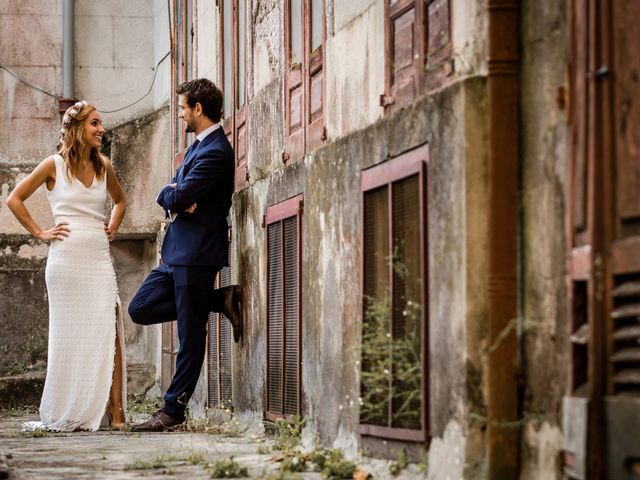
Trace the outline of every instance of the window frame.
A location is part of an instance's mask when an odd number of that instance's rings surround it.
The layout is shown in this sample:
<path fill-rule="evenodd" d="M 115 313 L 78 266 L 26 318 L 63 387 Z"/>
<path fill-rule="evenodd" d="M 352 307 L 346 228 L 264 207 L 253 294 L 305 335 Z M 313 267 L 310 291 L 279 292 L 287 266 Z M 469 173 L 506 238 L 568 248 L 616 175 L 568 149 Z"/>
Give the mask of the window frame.
<path fill-rule="evenodd" d="M 319 47 L 312 51 L 312 6 L 313 0 L 301 0 L 301 30 L 302 56 L 300 64 L 291 64 L 292 51 L 291 44 L 291 0 L 285 0 L 284 5 L 284 55 L 285 67 L 284 90 L 285 130 L 285 149 L 282 155 L 282 159 L 285 164 L 299 160 L 307 153 L 322 145 L 326 140 L 325 114 L 326 108 L 326 0 L 321 0 L 322 20 L 322 41 Z M 301 126 L 295 133 L 291 133 L 291 91 L 296 88 L 301 88 L 300 110 Z M 312 77 L 319 73 L 322 74 L 320 114 L 312 119 L 311 104 L 313 98 L 312 83 Z"/>
<path fill-rule="evenodd" d="M 419 207 L 420 263 L 422 284 L 421 346 L 422 366 L 423 372 L 421 382 L 421 429 L 398 428 L 390 426 L 393 417 L 389 411 L 388 426 L 358 423 L 358 432 L 363 436 L 402 441 L 423 443 L 428 441 L 430 428 L 429 409 L 430 402 L 429 341 L 429 305 L 428 246 L 427 181 L 427 168 L 429 160 L 428 144 L 424 144 L 383 163 L 371 167 L 361 172 L 361 194 L 360 237 L 361 253 L 360 257 L 361 279 L 360 292 L 361 296 L 362 320 L 364 327 L 365 295 L 365 252 L 364 248 L 365 216 L 364 206 L 366 193 L 385 186 L 388 188 L 387 199 L 387 206 L 389 214 L 387 231 L 390 239 L 389 248 L 393 248 L 392 234 L 393 224 L 392 205 L 393 183 L 418 175 L 420 203 Z M 390 263 L 389 274 L 390 298 L 393 298 L 393 268 Z M 393 397 L 389 396 L 388 406 L 391 410 Z M 390 325 L 391 334 L 393 335 L 393 318 L 391 318 Z M 358 388 L 363 388 L 361 382 Z"/>
<path fill-rule="evenodd" d="M 301 416 L 302 406 L 302 277 L 302 246 L 303 236 L 302 229 L 303 193 L 268 207 L 262 223 L 265 230 L 266 268 L 266 318 L 267 322 L 266 345 L 264 414 L 266 419 L 274 421 L 280 418 L 287 418 L 291 416 L 285 413 L 286 409 L 285 403 L 286 399 L 285 392 L 286 364 L 286 322 L 285 304 L 283 300 L 282 325 L 282 369 L 281 373 L 282 395 L 282 413 L 272 411 L 269 402 L 269 382 L 270 366 L 269 355 L 270 350 L 269 329 L 270 322 L 269 309 L 270 296 L 269 279 L 270 258 L 269 245 L 269 225 L 280 223 L 283 233 L 284 227 L 284 220 L 295 217 L 297 225 L 297 263 L 296 267 L 297 277 L 296 287 L 297 291 L 297 370 L 297 403 L 295 407 L 297 414 Z M 283 299 L 286 298 L 286 284 L 284 272 L 285 258 L 284 235 L 282 235 L 281 255 Z"/>
<path fill-rule="evenodd" d="M 219 13 L 219 46 L 220 58 L 219 79 L 218 83 L 222 91 L 225 92 L 225 55 L 230 54 L 232 59 L 231 64 L 231 112 L 223 112 L 221 123 L 225 133 L 234 149 L 235 175 L 234 185 L 236 192 L 246 187 L 249 181 L 248 156 L 248 123 L 247 104 L 249 99 L 248 92 L 248 56 L 249 4 L 248 0 L 229 0 L 232 6 L 231 27 L 232 25 L 231 44 L 227 52 L 225 41 L 225 28 L 224 24 L 225 0 L 217 2 Z M 244 36 L 244 98 L 241 106 L 238 105 L 238 91 L 240 79 L 239 52 L 239 18 L 238 9 L 239 2 L 244 2 L 245 7 Z"/>

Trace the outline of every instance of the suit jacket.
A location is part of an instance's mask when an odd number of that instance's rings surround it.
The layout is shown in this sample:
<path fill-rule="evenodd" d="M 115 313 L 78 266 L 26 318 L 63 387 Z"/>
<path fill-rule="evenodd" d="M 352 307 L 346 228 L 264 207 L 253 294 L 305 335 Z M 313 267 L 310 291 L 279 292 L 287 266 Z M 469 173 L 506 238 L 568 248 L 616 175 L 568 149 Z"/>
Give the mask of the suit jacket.
<path fill-rule="evenodd" d="M 190 147 L 182 164 L 171 183 L 176 183 L 176 189 L 166 185 L 158 194 L 157 202 L 165 211 L 178 214 L 166 231 L 161 253 L 163 262 L 168 265 L 195 266 L 228 266 L 228 230 L 227 219 L 234 187 L 234 177 L 235 169 L 234 152 L 222 128 L 218 128 L 203 139 L 194 149 Z M 191 214 L 184 211 L 195 202 L 198 208 Z"/>

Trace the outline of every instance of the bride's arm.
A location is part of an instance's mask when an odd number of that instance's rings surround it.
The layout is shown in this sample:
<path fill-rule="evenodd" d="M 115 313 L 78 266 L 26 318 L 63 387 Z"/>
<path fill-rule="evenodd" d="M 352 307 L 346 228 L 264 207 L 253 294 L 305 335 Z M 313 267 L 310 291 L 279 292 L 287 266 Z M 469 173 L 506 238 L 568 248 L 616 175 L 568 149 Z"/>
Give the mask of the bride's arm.
<path fill-rule="evenodd" d="M 108 225 L 105 230 L 110 241 L 114 239 L 118 229 L 122 221 L 126 208 L 126 201 L 124 193 L 121 186 L 118 181 L 113 168 L 110 162 L 107 162 L 106 166 L 107 176 L 107 188 L 110 196 L 114 204 Z"/>
<path fill-rule="evenodd" d="M 50 178 L 55 179 L 55 162 L 52 156 L 44 160 L 25 178 L 17 184 L 7 199 L 7 205 L 19 222 L 35 237 L 41 240 L 51 240 L 53 239 L 62 240 L 69 235 L 69 228 L 67 222 L 62 222 L 47 230 L 42 230 L 32 217 L 24 203 L 35 191 L 38 188 Z"/>

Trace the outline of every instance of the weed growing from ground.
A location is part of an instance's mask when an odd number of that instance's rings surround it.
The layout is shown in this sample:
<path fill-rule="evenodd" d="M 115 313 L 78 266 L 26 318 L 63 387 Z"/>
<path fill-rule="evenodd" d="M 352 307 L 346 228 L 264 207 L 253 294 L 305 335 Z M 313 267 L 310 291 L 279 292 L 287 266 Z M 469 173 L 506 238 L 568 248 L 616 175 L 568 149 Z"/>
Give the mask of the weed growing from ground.
<path fill-rule="evenodd" d="M 168 455 L 159 455 L 149 460 L 144 460 L 138 459 L 131 463 L 125 465 L 124 468 L 125 471 L 136 470 L 145 470 L 162 469 L 166 469 L 171 468 L 168 464 L 177 460 L 176 457 Z"/>
<path fill-rule="evenodd" d="M 307 456 L 299 452 L 295 452 L 285 457 L 280 466 L 280 471 L 289 473 L 296 472 L 303 472 L 307 471 Z"/>
<path fill-rule="evenodd" d="M 276 442 L 273 446 L 273 450 L 279 450 L 285 453 L 295 450 L 299 445 L 303 428 L 306 422 L 297 414 L 289 419 L 279 419 L 274 422 L 268 422 L 275 430 L 275 438 Z"/>
<path fill-rule="evenodd" d="M 136 394 L 128 397 L 127 402 L 127 409 L 128 413 L 151 414 L 155 412 L 162 407 L 162 400 L 159 398 L 154 399 L 150 399 L 146 398 L 144 394 Z"/>
<path fill-rule="evenodd" d="M 398 456 L 397 460 L 391 462 L 388 467 L 389 473 L 394 477 L 399 475 L 408 465 L 408 459 L 406 451 L 403 447 Z"/>
<path fill-rule="evenodd" d="M 239 465 L 232 457 L 229 459 L 225 459 L 219 460 L 207 466 L 205 470 L 210 474 L 210 478 L 214 479 L 225 478 L 244 478 L 248 477 L 248 471 L 247 467 Z"/>
<path fill-rule="evenodd" d="M 356 463 L 344 459 L 343 451 L 336 449 L 317 449 L 309 455 L 309 459 L 315 466 L 315 470 L 321 472 L 323 479 L 333 480 L 351 479 L 356 469 Z"/>
<path fill-rule="evenodd" d="M 302 478 L 300 474 L 296 473 L 278 471 L 273 473 L 264 475 L 260 477 L 259 476 L 260 480 L 301 480 Z"/>

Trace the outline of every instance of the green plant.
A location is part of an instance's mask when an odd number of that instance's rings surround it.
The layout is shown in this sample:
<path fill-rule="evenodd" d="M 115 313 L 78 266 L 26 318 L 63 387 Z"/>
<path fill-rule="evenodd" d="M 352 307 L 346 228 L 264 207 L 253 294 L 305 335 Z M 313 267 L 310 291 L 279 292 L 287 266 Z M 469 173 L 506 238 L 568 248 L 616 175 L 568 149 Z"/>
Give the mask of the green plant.
<path fill-rule="evenodd" d="M 129 413 L 151 414 L 156 412 L 162 406 L 162 402 L 160 398 L 153 399 L 149 399 L 143 394 L 135 394 L 128 397 L 127 402 L 127 409 Z"/>
<path fill-rule="evenodd" d="M 299 452 L 295 452 L 285 457 L 280 466 L 280 472 L 303 472 L 307 470 L 307 456 Z"/>
<path fill-rule="evenodd" d="M 221 459 L 209 465 L 206 469 L 212 479 L 225 478 L 243 478 L 248 477 L 248 471 L 247 467 L 239 465 L 232 457 L 229 459 Z"/>
<path fill-rule="evenodd" d="M 125 471 L 134 470 L 139 470 L 162 469 L 169 468 L 168 463 L 177 460 L 174 456 L 161 454 L 149 460 L 145 460 L 137 459 L 133 462 L 125 465 L 124 468 Z"/>
<path fill-rule="evenodd" d="M 389 425 L 389 402 L 391 398 L 392 406 L 393 424 L 398 427 L 407 428 L 419 428 L 421 421 L 420 412 L 422 372 L 421 337 L 421 325 L 422 309 L 420 304 L 400 296 L 392 307 L 388 291 L 380 297 L 366 296 L 361 353 L 362 368 L 361 373 L 360 422 L 381 425 Z M 395 319 L 391 329 L 391 318 Z"/>
<path fill-rule="evenodd" d="M 403 470 L 408 466 L 408 459 L 406 451 L 404 448 L 402 448 L 396 460 L 391 462 L 388 467 L 389 473 L 393 476 L 398 476 L 401 472 Z"/>
<path fill-rule="evenodd" d="M 345 479 L 351 479 L 356 469 L 356 463 L 345 460 L 342 451 L 335 449 L 324 449 L 320 448 L 315 450 L 309 455 L 309 459 L 315 466 L 315 470 L 321 472 L 323 478 L 332 480 Z"/>
<path fill-rule="evenodd" d="M 34 428 L 36 429 L 19 432 L 21 433 L 19 434 L 24 437 L 37 438 L 47 437 L 52 436 L 52 432 L 46 429 L 42 428 Z"/>
<path fill-rule="evenodd" d="M 271 449 L 266 445 L 261 445 L 257 447 L 256 453 L 261 454 L 261 455 L 270 453 Z"/>
<path fill-rule="evenodd" d="M 294 450 L 299 445 L 302 431 L 306 422 L 298 414 L 290 418 L 285 418 L 279 419 L 274 422 L 270 422 L 270 425 L 275 429 L 275 442 L 273 446 L 273 450 L 288 451 Z"/>
<path fill-rule="evenodd" d="M 17 405 L 5 409 L 1 411 L 4 416 L 14 417 L 31 415 L 38 413 L 38 407 L 33 405 Z"/>
<path fill-rule="evenodd" d="M 259 478 L 262 480 L 301 480 L 302 478 L 300 474 L 288 472 L 279 471 L 269 474 L 265 474 Z"/>
<path fill-rule="evenodd" d="M 199 465 L 205 463 L 205 456 L 203 452 L 191 452 L 185 457 L 185 461 L 190 464 L 193 465 Z"/>

